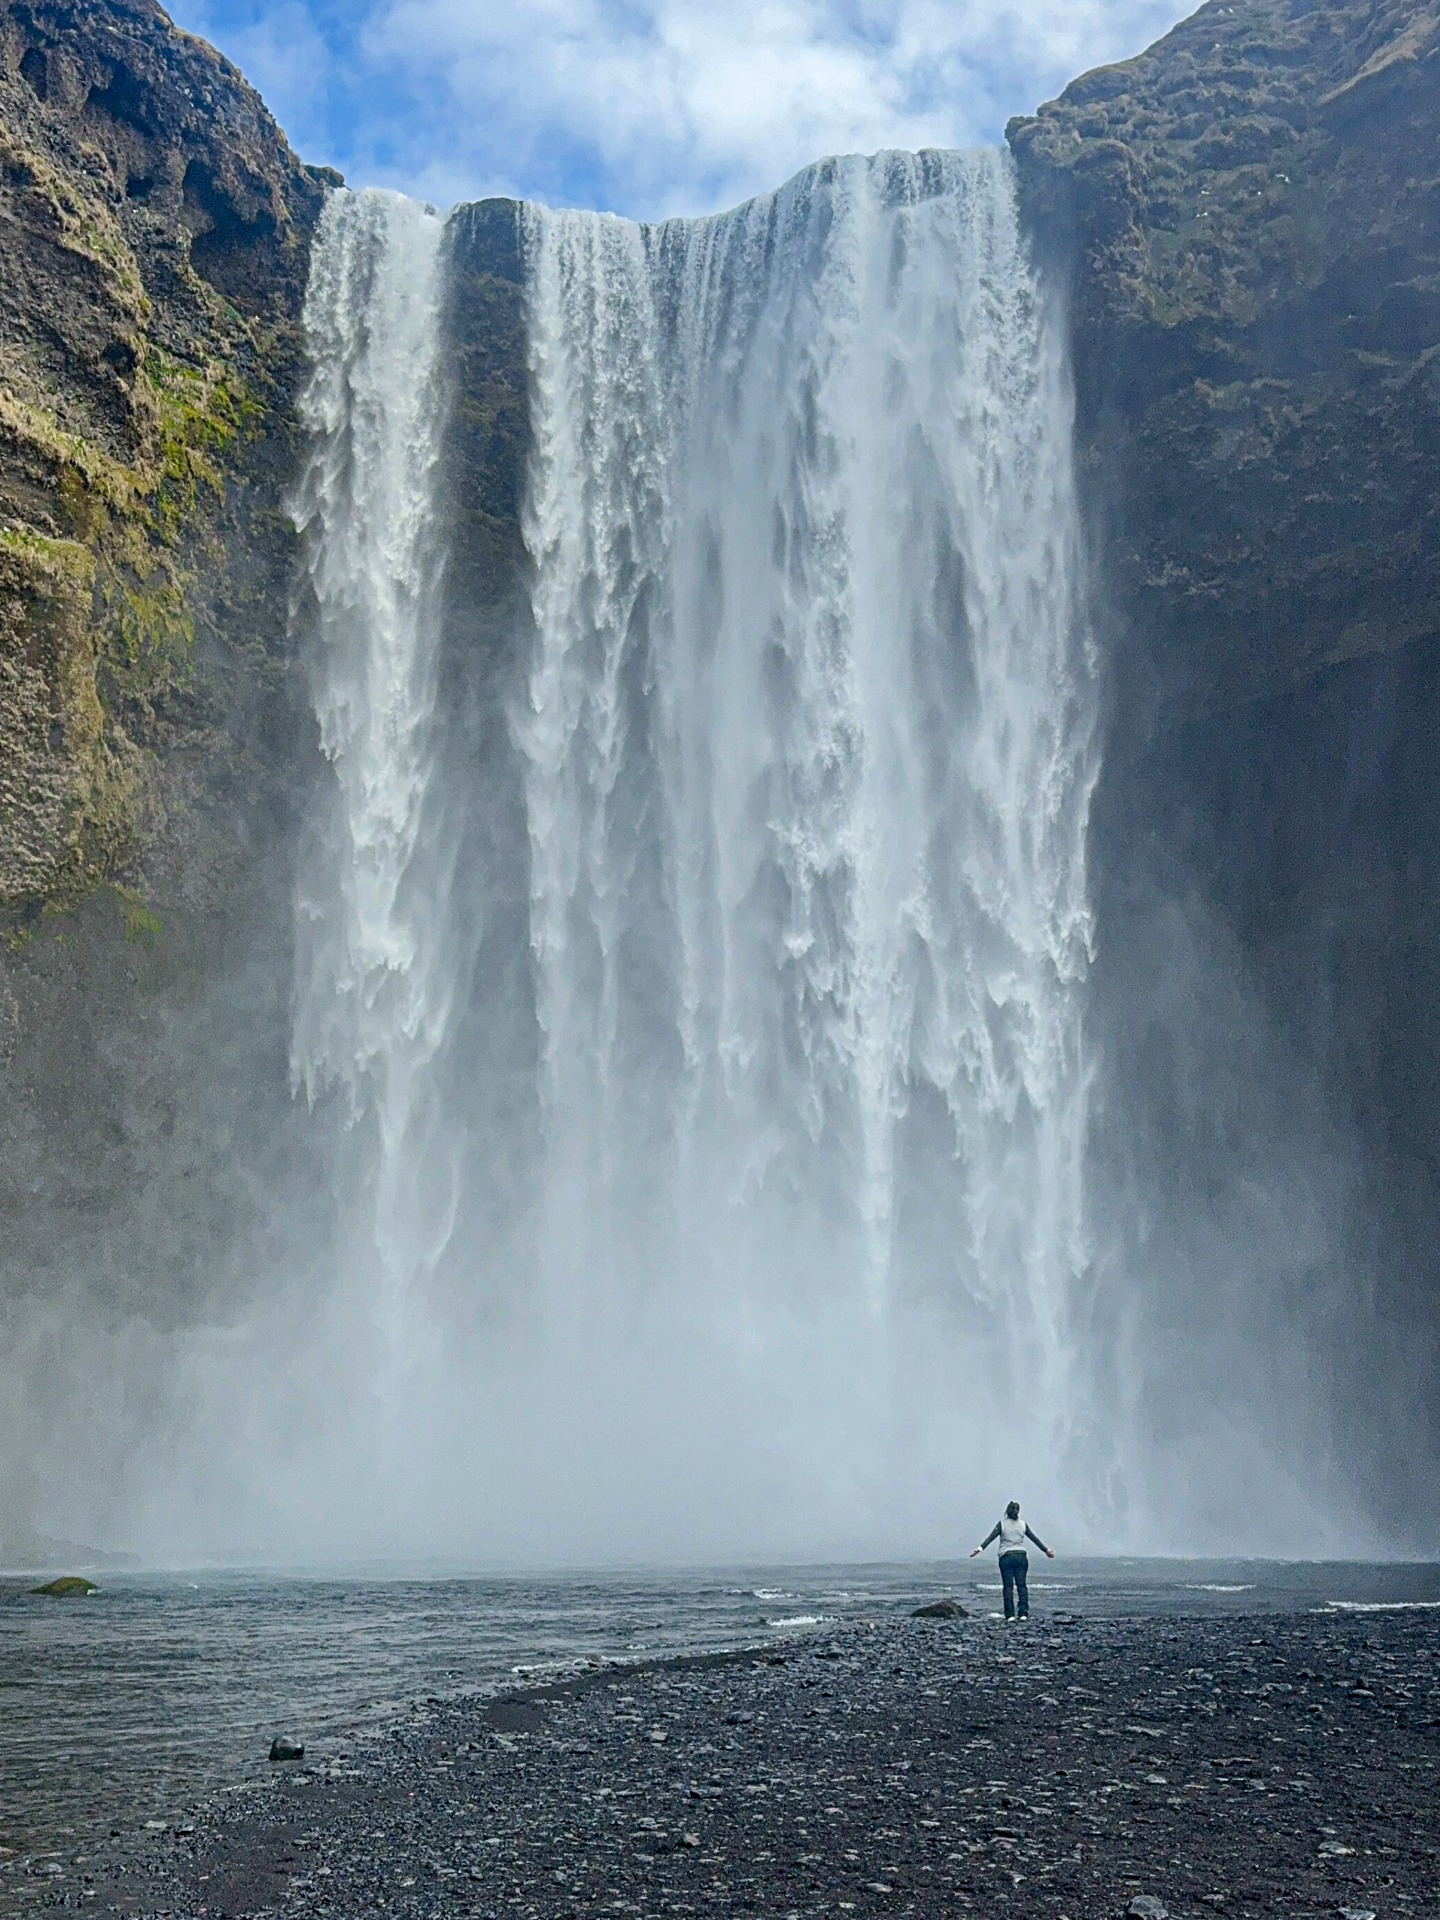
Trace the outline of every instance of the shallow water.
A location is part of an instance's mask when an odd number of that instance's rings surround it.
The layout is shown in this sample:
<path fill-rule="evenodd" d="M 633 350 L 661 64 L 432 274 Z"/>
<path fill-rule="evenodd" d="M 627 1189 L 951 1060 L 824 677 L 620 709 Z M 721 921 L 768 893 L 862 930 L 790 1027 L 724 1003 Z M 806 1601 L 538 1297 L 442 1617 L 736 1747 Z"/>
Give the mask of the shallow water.
<path fill-rule="evenodd" d="M 96 1836 L 178 1818 L 201 1795 L 263 1776 L 272 1735 L 285 1732 L 305 1741 L 307 1761 L 335 1762 L 415 1702 L 465 1691 L 499 1689 L 586 1663 L 783 1641 L 951 1593 L 976 1614 L 999 1613 L 999 1583 L 993 1555 L 976 1562 L 497 1577 L 360 1568 L 313 1574 L 255 1571 L 107 1574 L 96 1594 L 62 1601 L 31 1594 L 34 1579 L 0 1578 L 0 1903 L 49 1847 L 72 1854 Z M 1040 1561 L 1032 1559 L 1034 1611 L 1101 1616 L 1440 1606 L 1440 1566 L 1105 1560 Z"/>

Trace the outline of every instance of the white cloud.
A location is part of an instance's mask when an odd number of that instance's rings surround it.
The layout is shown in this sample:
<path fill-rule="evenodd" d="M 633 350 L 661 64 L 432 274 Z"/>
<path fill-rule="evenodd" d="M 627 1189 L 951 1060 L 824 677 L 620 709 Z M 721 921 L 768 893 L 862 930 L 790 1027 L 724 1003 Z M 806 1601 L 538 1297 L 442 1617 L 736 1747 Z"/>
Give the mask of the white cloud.
<path fill-rule="evenodd" d="M 1167 0 L 850 0 L 482 0 L 382 0 L 367 22 L 362 41 L 367 62 L 393 66 L 431 94 L 446 137 L 434 143 L 422 172 L 433 193 L 445 198 L 478 176 L 498 187 L 554 198 L 576 174 L 591 173 L 594 201 L 636 214 L 706 211 L 773 184 L 820 154 L 895 146 L 962 145 L 997 136 L 1008 113 L 1028 110 L 1085 67 L 1137 52 L 1185 10 Z"/>
<path fill-rule="evenodd" d="M 776 184 L 822 154 L 888 147 L 961 146 L 999 138 L 1010 114 L 1028 111 L 1086 68 L 1138 52 L 1186 11 L 1185 0 L 170 0 L 181 23 L 210 37 L 245 70 L 305 158 L 337 164 L 354 183 L 389 183 L 444 204 L 495 192 L 648 216 L 709 211 Z"/>

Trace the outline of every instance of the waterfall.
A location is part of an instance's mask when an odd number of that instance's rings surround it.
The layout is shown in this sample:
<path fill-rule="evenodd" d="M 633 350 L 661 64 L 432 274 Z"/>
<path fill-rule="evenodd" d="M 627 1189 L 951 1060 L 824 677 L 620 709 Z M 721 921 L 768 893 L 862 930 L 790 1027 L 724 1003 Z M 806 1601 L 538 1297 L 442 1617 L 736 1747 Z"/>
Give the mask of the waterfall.
<path fill-rule="evenodd" d="M 319 223 L 303 319 L 313 370 L 299 402 L 310 451 L 292 512 L 303 543 L 305 595 L 296 611 L 305 632 L 321 751 L 331 767 L 300 862 L 292 1084 L 313 1103 L 329 1090 L 342 1094 L 361 1160 L 352 1181 L 359 1212 L 345 1251 L 374 1289 L 373 1313 L 391 1344 L 403 1338 L 408 1291 L 425 1259 L 425 1232 L 413 1205 L 416 1108 L 445 1023 L 449 985 L 437 964 L 429 872 L 417 855 L 432 772 L 442 558 L 433 493 L 443 414 L 438 358 L 441 220 L 431 211 L 395 193 L 332 194 Z"/>
<path fill-rule="evenodd" d="M 829 161 L 731 215 L 646 229 L 592 214 L 530 212 L 532 472 L 525 531 L 534 571 L 535 653 L 517 736 L 526 760 L 534 953 L 552 1182 L 572 1188 L 556 1226 L 570 1273 L 658 1258 L 676 1284 L 831 1312 L 860 1297 L 878 1320 L 918 1299 L 981 1327 L 989 1379 L 1077 1417 L 1075 1308 L 1088 1262 L 1083 1180 L 1087 1090 L 1080 999 L 1092 935 L 1084 876 L 1092 713 L 1064 371 L 1018 228 L 1007 161 L 983 153 Z"/>
<path fill-rule="evenodd" d="M 1056 1487 L 1088 1434 L 1085 979 L 1092 941 L 1084 857 L 1093 757 L 1093 667 L 1084 617 L 1068 391 L 1058 333 L 1024 249 L 1005 156 L 933 153 L 826 161 L 726 216 L 645 227 L 607 216 L 523 210 L 531 448 L 522 522 L 531 591 L 483 764 L 436 698 L 445 601 L 435 477 L 444 427 L 440 223 L 392 195 L 333 196 L 318 237 L 305 323 L 316 368 L 302 404 L 313 445 L 300 497 L 317 721 L 333 774 L 302 864 L 293 1077 L 313 1101 L 337 1089 L 370 1156 L 349 1189 L 381 1328 L 392 1342 L 442 1265 L 452 1331 L 459 1299 L 480 1303 L 448 1355 L 455 1413 L 492 1508 L 521 1479 L 529 1500 L 624 1515 L 626 1484 L 684 1514 L 734 1480 L 736 1508 L 914 1513 L 1003 1459 Z M 531 1093 L 501 1112 L 495 1085 L 520 1071 Z M 514 826 L 475 818 L 512 793 Z"/>

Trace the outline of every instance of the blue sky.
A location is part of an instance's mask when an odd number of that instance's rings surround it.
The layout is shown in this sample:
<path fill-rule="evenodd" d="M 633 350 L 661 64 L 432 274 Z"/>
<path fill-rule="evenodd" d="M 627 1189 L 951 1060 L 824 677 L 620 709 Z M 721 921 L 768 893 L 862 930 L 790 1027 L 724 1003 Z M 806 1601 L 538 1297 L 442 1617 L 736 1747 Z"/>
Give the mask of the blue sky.
<path fill-rule="evenodd" d="M 709 212 L 778 183 L 822 153 L 997 141 L 1010 114 L 1029 111 L 1086 68 L 1136 53 L 1192 9 L 1173 0 L 176 0 L 176 23 L 215 42 L 257 86 L 304 159 L 336 165 L 353 185 L 387 184 L 446 205 L 497 192 L 648 217 Z"/>

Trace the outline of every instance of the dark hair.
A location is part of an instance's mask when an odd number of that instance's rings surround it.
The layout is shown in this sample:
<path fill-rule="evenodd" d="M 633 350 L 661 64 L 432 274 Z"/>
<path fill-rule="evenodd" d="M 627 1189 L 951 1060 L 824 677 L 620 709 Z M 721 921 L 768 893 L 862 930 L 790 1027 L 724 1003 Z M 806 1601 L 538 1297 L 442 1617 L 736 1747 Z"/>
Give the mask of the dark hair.
<path fill-rule="evenodd" d="M 1013 1520 L 1018 1518 L 1020 1514 L 1020 1505 L 1018 1501 L 1012 1500 L 1008 1505 L 1006 1511 L 1006 1517 Z"/>

